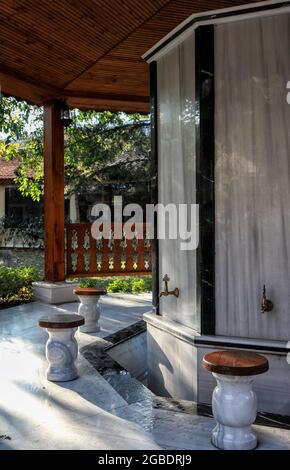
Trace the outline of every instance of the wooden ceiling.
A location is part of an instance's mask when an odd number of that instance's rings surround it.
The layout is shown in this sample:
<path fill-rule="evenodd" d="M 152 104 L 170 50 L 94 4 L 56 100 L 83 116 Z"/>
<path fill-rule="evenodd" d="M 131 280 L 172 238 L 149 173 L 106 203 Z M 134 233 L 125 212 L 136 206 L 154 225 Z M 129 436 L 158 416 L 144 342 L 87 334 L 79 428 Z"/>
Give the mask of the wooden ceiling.
<path fill-rule="evenodd" d="M 36 104 L 42 104 L 53 99 L 65 97 L 69 106 L 85 109 L 112 110 L 122 110 L 130 112 L 149 112 L 149 84 L 148 65 L 140 58 L 145 52 L 181 22 L 194 13 L 244 4 L 254 2 L 247 0 L 81 0 L 2 0 L 0 4 L 0 81 L 1 91 Z"/>

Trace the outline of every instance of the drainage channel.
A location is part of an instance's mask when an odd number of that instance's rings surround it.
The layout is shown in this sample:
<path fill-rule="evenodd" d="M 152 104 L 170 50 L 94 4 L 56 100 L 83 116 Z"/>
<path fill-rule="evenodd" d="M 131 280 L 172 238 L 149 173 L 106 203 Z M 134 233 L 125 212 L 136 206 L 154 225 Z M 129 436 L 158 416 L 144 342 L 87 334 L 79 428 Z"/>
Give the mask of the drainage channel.
<path fill-rule="evenodd" d="M 212 413 L 211 406 L 174 398 L 157 396 L 147 388 L 147 338 L 146 323 L 142 320 L 103 338 L 98 338 L 95 342 L 80 349 L 81 353 L 88 361 L 105 379 L 128 404 L 142 403 L 144 407 L 163 409 L 169 411 L 212 417 Z M 286 429 L 290 429 L 290 424 L 289 419 L 282 416 L 265 413 L 258 413 L 256 421 L 256 424 Z"/>

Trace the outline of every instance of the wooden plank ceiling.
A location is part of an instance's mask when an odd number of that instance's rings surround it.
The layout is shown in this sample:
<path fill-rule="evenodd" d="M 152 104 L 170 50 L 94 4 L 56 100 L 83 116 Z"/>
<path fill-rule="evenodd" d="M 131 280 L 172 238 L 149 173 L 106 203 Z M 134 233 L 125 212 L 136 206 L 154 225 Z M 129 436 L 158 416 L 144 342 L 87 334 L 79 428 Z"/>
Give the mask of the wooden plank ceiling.
<path fill-rule="evenodd" d="M 108 110 L 122 110 L 130 112 L 147 112 L 149 98 L 148 65 L 140 58 L 145 52 L 191 14 L 214 9 L 240 5 L 254 2 L 246 0 L 78 0 L 0 0 L 0 83 L 2 92 L 38 104 L 42 104 L 55 98 L 66 98 L 68 105 L 73 108 Z"/>

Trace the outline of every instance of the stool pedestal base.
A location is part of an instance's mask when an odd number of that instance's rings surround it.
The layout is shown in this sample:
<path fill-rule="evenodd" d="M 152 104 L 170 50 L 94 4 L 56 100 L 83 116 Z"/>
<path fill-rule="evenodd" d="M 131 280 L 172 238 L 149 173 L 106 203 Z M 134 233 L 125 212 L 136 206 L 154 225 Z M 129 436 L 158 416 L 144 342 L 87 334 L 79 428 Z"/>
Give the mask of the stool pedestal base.
<path fill-rule="evenodd" d="M 48 380 L 53 382 L 64 381 L 69 381 L 78 377 L 78 372 L 75 363 L 78 353 L 78 345 L 74 335 L 78 328 L 69 328 L 65 329 L 47 329 L 49 336 L 46 346 L 46 355 L 49 365 L 46 374 Z"/>
<path fill-rule="evenodd" d="M 217 381 L 217 385 L 213 393 L 212 405 L 214 417 L 218 423 L 212 432 L 212 443 L 217 447 L 224 450 L 249 450 L 254 449 L 257 445 L 257 437 L 250 425 L 255 421 L 257 410 L 257 400 L 255 392 L 252 389 L 253 376 L 232 376 L 214 373 L 213 374 Z"/>
<path fill-rule="evenodd" d="M 78 295 L 80 302 L 78 309 L 78 314 L 85 318 L 85 324 L 80 327 L 80 331 L 87 333 L 92 333 L 100 331 L 100 327 L 98 322 L 100 317 L 100 312 L 101 314 L 99 302 L 100 295 Z"/>

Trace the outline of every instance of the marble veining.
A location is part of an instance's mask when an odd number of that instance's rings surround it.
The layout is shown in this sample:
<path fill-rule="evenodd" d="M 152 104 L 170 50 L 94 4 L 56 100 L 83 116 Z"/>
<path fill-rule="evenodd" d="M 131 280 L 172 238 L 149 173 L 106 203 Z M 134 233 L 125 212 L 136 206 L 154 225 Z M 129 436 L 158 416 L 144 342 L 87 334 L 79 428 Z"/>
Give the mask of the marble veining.
<path fill-rule="evenodd" d="M 78 296 L 80 303 L 78 309 L 78 314 L 85 318 L 85 324 L 80 327 L 80 331 L 86 333 L 94 333 L 100 330 L 99 320 L 101 312 L 99 301 L 100 295 L 92 295 L 88 296 L 82 295 Z"/>
<path fill-rule="evenodd" d="M 258 444 L 257 435 L 253 430 L 251 426 L 255 422 L 257 411 L 257 398 L 255 393 L 252 388 L 253 377 L 248 377 L 230 376 L 214 373 L 213 374 L 217 381 L 217 385 L 214 390 L 212 398 L 212 407 L 214 417 L 217 423 L 215 427 L 212 431 L 212 442 L 217 448 L 225 450 L 253 450 Z"/>
<path fill-rule="evenodd" d="M 109 350 L 113 345 L 120 344 L 133 336 L 146 331 L 146 323 L 142 320 L 132 325 L 104 338 L 97 341 L 81 349 L 81 353 L 90 363 L 110 384 L 123 398 L 130 405 L 142 402 L 142 408 L 151 412 L 155 409 L 202 416 L 211 418 L 213 417 L 212 408 L 210 405 L 169 397 L 164 397 L 153 394 L 148 388 L 134 378 L 128 371 L 109 355 Z M 275 427 L 290 430 L 290 417 L 268 413 L 258 412 L 255 423 L 264 426 Z M 148 314 L 143 315 L 148 319 Z"/>
<path fill-rule="evenodd" d="M 290 189 L 290 161 L 289 157 L 290 139 L 290 107 L 286 100 L 286 86 L 290 76 L 290 58 L 286 51 L 290 50 L 290 13 L 270 16 L 215 26 L 215 212 L 216 248 L 215 294 L 216 302 L 216 334 L 223 335 L 289 341 L 290 335 L 289 311 L 290 307 L 290 220 L 289 211 Z M 267 296 L 273 301 L 274 307 L 272 312 L 261 314 L 260 305 L 263 283 L 267 289 Z"/>
<path fill-rule="evenodd" d="M 78 328 L 54 329 L 49 328 L 47 331 L 49 335 L 49 338 L 46 345 L 46 355 L 49 365 L 46 374 L 48 380 L 59 382 L 72 380 L 78 377 L 78 372 L 75 363 L 78 353 L 78 345 L 74 335 Z"/>
<path fill-rule="evenodd" d="M 164 204 L 196 204 L 195 147 L 195 92 L 194 59 L 195 51 L 194 34 L 191 34 L 183 43 L 158 60 L 157 67 L 158 127 L 158 202 Z M 161 297 L 160 302 L 160 313 L 170 319 L 193 328 L 199 328 L 199 318 L 196 306 L 196 250 L 180 250 L 180 243 L 184 241 L 178 233 L 177 239 L 169 238 L 159 240 L 159 287 L 163 290 L 163 278 L 165 274 L 169 275 L 171 287 L 180 287 L 180 295 L 177 300 L 175 296 Z M 166 217 L 159 217 L 160 222 L 165 222 Z"/>
<path fill-rule="evenodd" d="M 290 416 L 285 416 L 269 413 L 258 412 L 256 417 L 255 424 L 263 426 L 274 427 L 290 430 Z M 199 403 L 196 406 L 196 411 L 198 415 L 209 417 L 213 417 L 213 414 L 211 405 Z"/>
<path fill-rule="evenodd" d="M 78 306 L 77 302 L 54 307 L 35 302 L 29 304 L 1 311 L 0 320 L 0 372 L 1 376 L 0 399 L 1 403 L 0 424 L 1 434 L 8 438 L 0 440 L 0 450 L 9 449 L 73 449 L 140 450 L 144 449 L 159 450 L 163 449 L 178 450 L 216 450 L 209 440 L 214 423 L 210 416 L 202 416 L 196 413 L 197 408 L 196 403 L 154 396 L 153 394 L 141 395 L 136 402 L 132 394 L 131 405 L 123 398 L 83 355 L 79 354 L 76 363 L 80 377 L 73 381 L 58 383 L 50 382 L 45 379 L 44 372 L 47 365 L 44 355 L 44 348 L 47 337 L 46 331 L 37 326 L 37 318 L 43 314 L 58 313 L 75 313 Z M 101 344 L 103 349 L 108 346 L 104 358 L 109 360 L 109 349 L 114 341 L 114 336 L 124 339 L 124 332 L 118 334 L 131 324 L 134 332 L 138 334 L 136 324 L 141 317 L 140 312 L 149 310 L 143 298 L 143 306 L 140 297 L 135 303 L 132 297 L 115 299 L 109 295 L 101 301 L 103 313 L 100 322 L 103 329 L 95 335 L 77 333 L 81 348 L 97 342 Z M 255 429 L 259 436 L 260 443 L 258 449 L 290 449 L 290 435 L 288 430 L 257 426 Z M 125 369 L 119 366 L 119 377 L 127 373 Z M 100 361 L 101 355 L 92 353 L 93 347 L 90 354 Z M 105 368 L 109 374 L 111 366 L 106 363 Z M 115 365 L 111 371 L 114 378 L 118 377 L 114 372 Z"/>
<path fill-rule="evenodd" d="M 109 351 L 112 346 L 115 346 L 133 337 L 146 331 L 146 323 L 142 320 L 132 325 L 104 338 L 84 347 L 80 351 L 81 353 L 121 396 L 125 399 L 127 403 L 131 404 L 141 400 L 150 399 L 154 394 L 140 382 L 131 376 L 130 372 L 128 371 L 114 359 L 110 356 Z"/>

